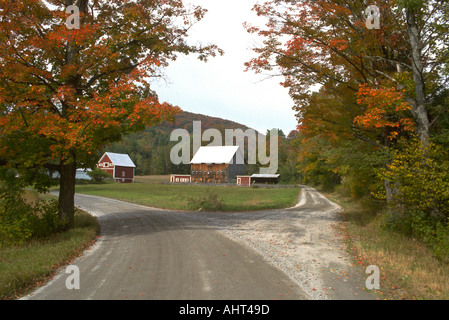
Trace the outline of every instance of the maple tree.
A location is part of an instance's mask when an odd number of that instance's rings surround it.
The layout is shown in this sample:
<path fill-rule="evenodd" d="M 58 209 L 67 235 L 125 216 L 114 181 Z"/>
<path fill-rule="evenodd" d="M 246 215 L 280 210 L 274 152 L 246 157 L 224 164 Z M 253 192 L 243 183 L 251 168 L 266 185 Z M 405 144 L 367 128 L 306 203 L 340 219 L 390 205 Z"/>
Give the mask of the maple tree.
<path fill-rule="evenodd" d="M 187 43 L 187 33 L 190 27 L 202 19 L 206 11 L 199 6 L 191 7 L 185 6 L 181 0 L 64 0 L 34 0 L 12 1 L 0 0 L 0 102 L 0 161 L 2 166 L 16 169 L 21 177 L 39 189 L 45 189 L 49 184 L 47 170 L 58 171 L 60 176 L 59 217 L 70 226 L 73 222 L 74 208 L 75 177 L 76 169 L 92 167 L 98 159 L 98 151 L 107 143 L 118 140 L 125 134 L 142 130 L 147 126 L 166 120 L 171 120 L 180 108 L 159 101 L 156 93 L 151 90 L 151 79 L 161 76 L 161 70 L 179 54 L 197 54 L 201 61 L 222 52 L 214 45 L 191 45 Z M 69 16 L 65 8 L 75 4 L 79 10 L 79 28 L 69 29 L 65 23 Z"/>

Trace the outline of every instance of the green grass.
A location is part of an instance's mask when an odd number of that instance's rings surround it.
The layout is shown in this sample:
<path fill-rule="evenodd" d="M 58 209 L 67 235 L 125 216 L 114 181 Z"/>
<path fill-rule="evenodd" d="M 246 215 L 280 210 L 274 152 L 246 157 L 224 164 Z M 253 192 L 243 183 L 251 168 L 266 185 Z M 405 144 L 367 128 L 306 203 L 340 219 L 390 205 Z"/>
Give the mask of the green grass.
<path fill-rule="evenodd" d="M 218 199 L 223 201 L 223 205 L 221 211 L 248 211 L 283 208 L 290 207 L 296 204 L 298 196 L 299 190 L 295 189 L 279 188 L 280 189 L 250 188 L 231 186 L 213 186 L 162 184 L 161 181 L 168 181 L 168 177 L 164 178 L 159 176 L 153 179 L 146 177 L 137 178 L 135 183 L 131 184 L 110 183 L 104 184 L 97 184 L 77 185 L 75 192 L 85 194 L 106 197 L 158 208 L 178 210 L 193 210 L 189 203 L 189 199 L 199 199 L 208 193 L 217 195 Z"/>
<path fill-rule="evenodd" d="M 381 209 L 370 200 L 363 199 L 358 201 L 336 192 L 328 193 L 323 193 L 324 195 L 344 208 L 343 216 L 345 220 L 341 231 L 346 234 L 349 251 L 354 256 L 354 263 L 358 263 L 366 267 L 370 265 L 377 265 L 381 272 L 381 288 L 377 293 L 380 298 L 390 299 L 449 300 L 449 265 L 435 258 L 431 250 L 422 243 L 412 238 L 387 229 L 383 227 L 385 216 Z"/>
<path fill-rule="evenodd" d="M 68 231 L 57 234 L 48 239 L 31 240 L 21 245 L 0 247 L 0 299 L 15 299 L 29 292 L 34 288 L 44 283 L 54 272 L 59 267 L 68 263 L 74 258 L 80 255 L 85 248 L 94 241 L 97 233 L 98 227 L 96 219 L 81 210 L 77 210 L 75 217 L 75 227 Z"/>

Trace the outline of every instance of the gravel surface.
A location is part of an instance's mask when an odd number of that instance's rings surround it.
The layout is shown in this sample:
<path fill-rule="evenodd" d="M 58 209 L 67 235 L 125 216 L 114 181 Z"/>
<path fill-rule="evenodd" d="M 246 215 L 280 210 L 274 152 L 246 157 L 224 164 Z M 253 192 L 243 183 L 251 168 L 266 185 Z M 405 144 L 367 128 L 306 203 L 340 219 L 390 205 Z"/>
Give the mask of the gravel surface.
<path fill-rule="evenodd" d="M 292 279 L 302 290 L 308 294 L 310 299 L 374 299 L 374 294 L 364 291 L 366 276 L 360 267 L 352 263 L 341 235 L 336 228 L 341 221 L 339 214 L 342 210 L 340 206 L 330 201 L 314 189 L 309 187 L 302 187 L 302 191 L 295 207 L 289 209 L 238 213 L 215 213 L 199 212 L 192 215 L 211 224 L 225 236 L 256 251 L 263 256 L 266 261 L 280 269 Z"/>

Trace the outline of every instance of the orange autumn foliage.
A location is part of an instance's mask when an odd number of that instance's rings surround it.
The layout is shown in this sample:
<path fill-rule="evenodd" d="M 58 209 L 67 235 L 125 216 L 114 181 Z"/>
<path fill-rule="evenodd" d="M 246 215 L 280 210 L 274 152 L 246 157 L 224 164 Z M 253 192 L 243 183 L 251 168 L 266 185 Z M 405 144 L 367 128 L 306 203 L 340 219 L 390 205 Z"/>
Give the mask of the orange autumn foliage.
<path fill-rule="evenodd" d="M 68 212 L 69 220 L 73 212 L 74 180 L 76 169 L 94 167 L 101 149 L 107 144 L 119 140 L 125 134 L 142 130 L 157 123 L 172 120 L 180 108 L 160 101 L 152 88 L 152 78 L 161 77 L 161 68 L 165 67 L 180 53 L 197 55 L 201 61 L 222 52 L 214 45 L 189 45 L 186 40 L 190 26 L 202 19 L 206 11 L 200 7 L 185 5 L 182 0 L 96 1 L 23 0 L 19 1 L 0 0 L 0 163 L 16 169 L 24 176 L 32 177 L 47 170 L 59 171 L 60 175 L 60 213 Z M 70 29 L 65 25 L 69 15 L 65 12 L 68 4 L 78 4 L 80 10 L 80 28 Z"/>
<path fill-rule="evenodd" d="M 360 86 L 357 95 L 357 103 L 364 108 L 364 113 L 354 118 L 354 123 L 363 128 L 390 128 L 388 138 L 391 140 L 398 136 L 400 131 L 407 131 L 411 132 L 415 131 L 415 125 L 413 119 L 409 117 L 407 111 L 411 111 L 411 105 L 404 100 L 403 92 L 398 91 L 394 88 L 371 88 L 365 84 Z"/>

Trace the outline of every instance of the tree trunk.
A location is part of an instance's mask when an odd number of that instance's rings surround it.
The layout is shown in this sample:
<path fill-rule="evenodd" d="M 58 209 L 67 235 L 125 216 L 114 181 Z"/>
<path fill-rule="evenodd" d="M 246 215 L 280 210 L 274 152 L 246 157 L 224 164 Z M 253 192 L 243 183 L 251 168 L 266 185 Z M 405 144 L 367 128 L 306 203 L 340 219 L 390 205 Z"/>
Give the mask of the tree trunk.
<path fill-rule="evenodd" d="M 390 181 L 386 180 L 384 180 L 384 188 L 386 192 L 387 211 L 390 217 L 397 216 L 400 212 L 399 208 L 398 206 L 394 206 L 394 195 L 397 194 L 397 189 L 393 186 L 392 185 Z"/>
<path fill-rule="evenodd" d="M 406 8 L 407 31 L 411 48 L 412 65 L 413 77 L 415 85 L 415 91 L 416 97 L 412 102 L 412 112 L 417 124 L 417 133 L 421 141 L 424 145 L 428 144 L 430 123 L 428 117 L 426 105 L 427 105 L 427 101 L 425 91 L 425 84 L 423 75 L 424 69 L 422 59 L 422 48 L 418 26 L 416 20 L 416 15 L 415 10 L 411 8 Z"/>
<path fill-rule="evenodd" d="M 59 209 L 58 214 L 59 220 L 65 224 L 68 229 L 74 226 L 74 216 L 75 206 L 74 202 L 75 192 L 76 165 L 75 160 L 68 164 L 62 164 L 59 171 L 60 175 L 59 205 Z"/>
<path fill-rule="evenodd" d="M 75 207 L 74 201 L 75 193 L 76 171 L 77 167 L 76 162 L 76 156 L 74 152 L 71 153 L 72 160 L 65 164 L 62 160 L 59 171 L 60 175 L 59 205 L 58 212 L 59 220 L 65 224 L 68 229 L 74 226 L 74 217 Z M 74 64 L 75 57 L 78 49 L 74 46 L 72 42 L 68 42 L 66 47 L 65 64 L 70 65 Z M 66 7 L 73 5 L 77 5 L 79 9 L 80 13 L 86 13 L 88 0 L 65 0 Z M 69 75 L 66 80 L 66 84 L 73 87 L 77 91 L 79 79 L 77 75 Z M 68 117 L 69 105 L 64 101 L 62 101 L 62 109 L 61 114 L 63 118 L 67 119 Z"/>

